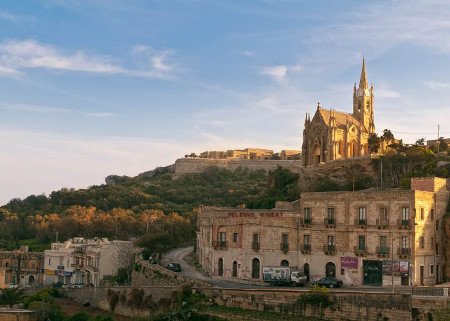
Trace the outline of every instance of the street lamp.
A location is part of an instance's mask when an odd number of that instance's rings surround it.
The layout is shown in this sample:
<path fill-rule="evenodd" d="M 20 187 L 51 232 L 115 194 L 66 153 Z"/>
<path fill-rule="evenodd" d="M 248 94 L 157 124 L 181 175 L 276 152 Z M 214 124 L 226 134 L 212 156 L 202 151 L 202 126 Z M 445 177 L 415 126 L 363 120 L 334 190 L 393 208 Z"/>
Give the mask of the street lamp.
<path fill-rule="evenodd" d="M 391 241 L 391 277 L 392 293 L 396 292 L 395 291 L 394 280 L 394 240 L 396 240 L 399 238 L 394 236 L 392 232 Z"/>

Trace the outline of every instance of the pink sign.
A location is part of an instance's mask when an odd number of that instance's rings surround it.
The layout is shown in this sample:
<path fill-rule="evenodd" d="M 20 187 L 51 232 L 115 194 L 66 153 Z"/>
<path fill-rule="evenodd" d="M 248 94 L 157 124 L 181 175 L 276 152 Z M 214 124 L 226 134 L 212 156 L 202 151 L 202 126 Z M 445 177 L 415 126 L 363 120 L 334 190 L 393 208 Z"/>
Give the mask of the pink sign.
<path fill-rule="evenodd" d="M 353 269 L 357 269 L 358 267 L 358 258 L 354 257 L 341 257 L 341 268 Z"/>

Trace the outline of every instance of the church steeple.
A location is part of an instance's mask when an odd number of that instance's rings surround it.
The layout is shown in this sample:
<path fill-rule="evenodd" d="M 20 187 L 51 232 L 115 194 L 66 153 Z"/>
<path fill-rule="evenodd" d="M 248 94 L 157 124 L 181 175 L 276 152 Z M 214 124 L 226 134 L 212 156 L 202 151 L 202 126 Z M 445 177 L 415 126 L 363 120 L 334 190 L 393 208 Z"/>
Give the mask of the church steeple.
<path fill-rule="evenodd" d="M 364 57 L 363 57 L 361 73 L 359 85 L 360 90 L 361 89 L 367 89 L 368 87 L 368 83 L 366 75 L 365 61 Z"/>

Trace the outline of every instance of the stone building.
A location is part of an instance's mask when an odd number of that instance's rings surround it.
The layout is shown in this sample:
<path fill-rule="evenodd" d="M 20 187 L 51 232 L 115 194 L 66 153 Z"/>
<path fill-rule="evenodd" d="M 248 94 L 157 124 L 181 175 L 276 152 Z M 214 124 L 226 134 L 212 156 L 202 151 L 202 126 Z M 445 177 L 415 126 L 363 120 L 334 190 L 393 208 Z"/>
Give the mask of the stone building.
<path fill-rule="evenodd" d="M 306 115 L 303 134 L 302 156 L 304 165 L 310 165 L 337 159 L 361 156 L 369 154 L 368 143 L 368 139 L 371 134 L 375 132 L 374 114 L 374 88 L 372 84 L 369 88 L 367 79 L 364 58 L 363 60 L 359 86 L 354 85 L 353 92 L 353 113 L 347 113 L 330 109 L 325 109 L 317 105 L 317 109 L 312 119 L 310 118 L 309 114 Z"/>
<path fill-rule="evenodd" d="M 66 241 L 62 243 L 51 243 L 51 249 L 44 252 L 44 283 L 49 284 L 59 282 L 66 285 L 77 284 L 91 284 L 95 286 L 99 285 L 101 280 L 106 276 L 110 276 L 114 275 L 121 264 L 120 260 L 121 252 L 129 249 L 132 256 L 132 243 L 128 241 L 110 241 L 105 238 L 86 239 L 78 237 Z"/>
<path fill-rule="evenodd" d="M 5 288 L 11 286 L 30 286 L 35 284 L 39 284 L 42 282 L 43 252 L 29 252 L 27 246 L 21 246 L 20 249 L 12 251 L 0 251 L 0 288 Z"/>
<path fill-rule="evenodd" d="M 257 210 L 210 207 L 202 207 L 198 216 L 197 249 L 198 260 L 204 269 L 213 276 L 233 278 L 262 280 L 262 267 L 289 265 L 303 271 L 311 281 L 326 276 L 334 276 L 348 285 L 392 285 L 392 280 L 399 285 L 433 285 L 443 281 L 443 221 L 449 198 L 445 179 L 433 178 L 413 178 L 410 190 L 390 189 L 376 189 L 348 192 L 317 192 L 303 193 L 298 201 L 291 203 L 278 203 L 274 210 Z"/>

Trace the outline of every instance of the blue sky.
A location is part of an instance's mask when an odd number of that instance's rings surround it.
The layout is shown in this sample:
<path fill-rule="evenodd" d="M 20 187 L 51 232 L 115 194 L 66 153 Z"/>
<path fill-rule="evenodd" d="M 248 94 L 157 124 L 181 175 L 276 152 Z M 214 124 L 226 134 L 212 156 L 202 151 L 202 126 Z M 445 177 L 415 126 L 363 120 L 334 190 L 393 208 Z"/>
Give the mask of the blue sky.
<path fill-rule="evenodd" d="M 450 4 L 446 1 L 297 1 L 281 0 L 241 1 L 197 0 L 123 1 L 109 0 L 87 1 L 66 0 L 18 1 L 0 0 L 0 205 L 12 198 L 44 193 L 64 187 L 79 188 L 101 183 L 108 174 L 134 175 L 158 166 L 170 164 L 186 153 L 249 147 L 260 147 L 274 149 L 301 149 L 304 114 L 313 113 L 318 101 L 325 107 L 351 112 L 353 83 L 358 82 L 363 51 L 366 58 L 368 77 L 375 87 L 375 116 L 377 132 L 389 127 L 397 137 L 413 143 L 419 137 L 435 138 L 439 122 L 444 136 L 449 136 L 450 91 Z"/>

